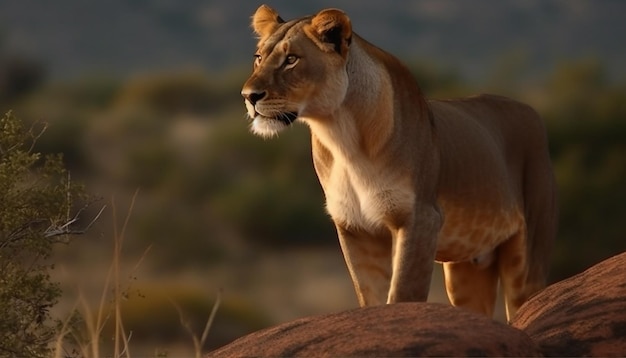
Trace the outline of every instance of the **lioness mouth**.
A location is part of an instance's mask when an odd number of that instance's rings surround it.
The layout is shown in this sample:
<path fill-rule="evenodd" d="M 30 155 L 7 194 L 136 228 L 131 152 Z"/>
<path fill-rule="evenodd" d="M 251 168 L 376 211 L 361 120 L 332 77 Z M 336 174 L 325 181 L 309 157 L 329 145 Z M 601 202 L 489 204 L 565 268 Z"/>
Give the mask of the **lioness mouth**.
<path fill-rule="evenodd" d="M 291 124 L 297 119 L 298 115 L 298 113 L 294 112 L 285 112 L 279 113 L 272 117 L 267 116 L 259 113 L 257 111 L 257 115 L 261 116 L 261 117 L 282 122 L 286 125 L 290 125 Z"/>
<path fill-rule="evenodd" d="M 277 116 L 277 119 L 281 121 L 287 125 L 289 125 L 295 121 L 297 119 L 298 115 L 297 113 L 293 112 L 285 112 L 287 113 L 283 113 Z"/>

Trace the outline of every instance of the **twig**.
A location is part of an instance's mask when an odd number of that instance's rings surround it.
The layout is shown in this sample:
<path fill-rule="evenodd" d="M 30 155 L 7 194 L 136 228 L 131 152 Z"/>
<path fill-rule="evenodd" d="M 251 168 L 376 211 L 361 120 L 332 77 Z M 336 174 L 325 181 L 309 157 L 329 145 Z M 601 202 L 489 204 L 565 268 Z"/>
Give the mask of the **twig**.
<path fill-rule="evenodd" d="M 62 225 L 55 227 L 51 226 L 45 230 L 44 235 L 45 238 L 49 238 L 57 236 L 68 235 L 81 235 L 86 233 L 94 224 L 99 218 L 105 209 L 107 205 L 103 205 L 103 206 L 98 213 L 84 229 L 80 230 L 74 230 L 70 228 L 71 225 L 78 221 L 80 214 L 88 207 L 85 206 L 79 210 L 75 216 L 71 219 Z"/>
<path fill-rule="evenodd" d="M 30 148 L 28 149 L 28 153 L 32 152 L 37 142 L 44 133 L 48 128 L 49 124 L 47 122 L 43 122 L 43 126 L 39 133 L 35 134 L 34 133 L 35 126 L 39 123 L 39 121 L 35 121 L 31 126 L 28 132 L 30 134 L 31 138 L 32 139 Z"/>
<path fill-rule="evenodd" d="M 28 222 L 13 230 L 8 236 L 0 245 L 0 249 L 6 247 L 12 243 L 16 242 L 28 235 L 27 230 L 32 227 L 46 222 L 46 220 L 42 219 L 36 219 Z"/>

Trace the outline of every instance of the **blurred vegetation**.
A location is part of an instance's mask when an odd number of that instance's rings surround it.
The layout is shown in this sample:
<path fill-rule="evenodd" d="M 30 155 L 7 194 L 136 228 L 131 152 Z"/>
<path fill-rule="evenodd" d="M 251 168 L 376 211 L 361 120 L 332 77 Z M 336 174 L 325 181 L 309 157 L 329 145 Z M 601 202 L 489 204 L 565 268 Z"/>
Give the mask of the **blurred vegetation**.
<path fill-rule="evenodd" d="M 38 143 L 36 149 L 45 153 L 61 152 L 66 165 L 102 195 L 131 193 L 141 187 L 141 199 L 134 211 L 133 225 L 129 229 L 126 251 L 137 254 L 148 245 L 153 245 L 150 259 L 155 270 L 166 271 L 212 267 L 239 258 L 242 246 L 252 253 L 257 247 L 283 251 L 298 246 L 337 246 L 333 225 L 324 210 L 323 195 L 312 166 L 308 128 L 296 125 L 276 139 L 264 140 L 249 134 L 240 88 L 248 74 L 248 69 L 218 74 L 192 69 L 163 73 L 147 74 L 129 79 L 94 77 L 59 83 L 41 82 L 26 91 L 1 90 L 13 95 L 0 98 L 0 110 L 11 108 L 29 123 L 44 120 L 51 124 L 47 136 Z M 410 67 L 428 96 L 446 97 L 485 92 L 501 93 L 529 103 L 536 108 L 546 121 L 560 198 L 560 229 L 555 251 L 552 281 L 567 277 L 625 249 L 626 184 L 626 82 L 608 78 L 601 62 L 590 60 L 564 62 L 544 78 L 528 79 L 522 75 L 524 53 L 507 57 L 484 84 L 469 83 L 455 70 L 422 61 L 410 61 Z"/>
<path fill-rule="evenodd" d="M 626 247 L 626 227 L 623 221 L 626 216 L 626 135 L 626 84 L 610 82 L 599 62 L 587 60 L 565 64 L 559 68 L 547 83 L 545 96 L 548 102 L 543 111 L 548 124 L 550 143 L 560 196 L 560 231 L 555 260 L 556 274 L 560 277 L 568 276 L 603 259 L 623 251 Z"/>
<path fill-rule="evenodd" d="M 51 124 L 49 135 L 39 144 L 43 152 L 62 152 L 67 163 L 86 178 L 114 191 L 141 187 L 148 202 L 140 212 L 135 234 L 138 249 L 148 242 L 157 244 L 164 268 L 193 263 L 203 265 L 226 255 L 231 238 L 253 245 L 334 245 L 334 229 L 323 209 L 323 196 L 312 167 L 307 129 L 297 125 L 276 140 L 265 141 L 249 134 L 239 89 L 249 71 L 234 71 L 217 75 L 194 69 L 185 71 L 138 76 L 127 81 L 93 77 L 66 83 L 48 83 L 4 101 L 1 108 L 13 107 L 27 120 L 44 119 Z M 428 96 L 453 96 L 482 92 L 477 88 L 510 95 L 536 107 L 547 123 L 561 202 L 561 224 L 555 264 L 555 279 L 569 275 L 624 249 L 625 230 L 620 222 L 626 213 L 626 189 L 621 185 L 626 178 L 626 84 L 609 80 L 600 61 L 585 60 L 563 63 L 544 79 L 524 83 L 515 73 L 522 72 L 524 53 L 506 55 L 486 85 L 466 83 L 456 71 L 422 61 L 412 61 L 410 66 Z"/>

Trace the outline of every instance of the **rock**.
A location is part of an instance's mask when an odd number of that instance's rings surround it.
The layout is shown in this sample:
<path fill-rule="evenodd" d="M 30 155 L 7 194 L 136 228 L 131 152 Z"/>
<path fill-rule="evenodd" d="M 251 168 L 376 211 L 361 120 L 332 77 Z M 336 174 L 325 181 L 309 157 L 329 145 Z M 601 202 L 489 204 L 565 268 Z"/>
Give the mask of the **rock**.
<path fill-rule="evenodd" d="M 525 331 L 535 342 L 545 356 L 626 356 L 626 252 L 604 261 L 575 276 L 547 287 L 529 300 L 521 307 L 511 323 L 515 327 Z"/>
<path fill-rule="evenodd" d="M 421 356 L 538 356 L 538 352 L 532 341 L 525 333 L 506 325 L 468 311 L 442 304 L 428 303 L 402 303 L 398 304 L 362 308 L 329 315 L 308 317 L 256 332 L 241 338 L 209 354 L 210 357 L 285 356 Z"/>

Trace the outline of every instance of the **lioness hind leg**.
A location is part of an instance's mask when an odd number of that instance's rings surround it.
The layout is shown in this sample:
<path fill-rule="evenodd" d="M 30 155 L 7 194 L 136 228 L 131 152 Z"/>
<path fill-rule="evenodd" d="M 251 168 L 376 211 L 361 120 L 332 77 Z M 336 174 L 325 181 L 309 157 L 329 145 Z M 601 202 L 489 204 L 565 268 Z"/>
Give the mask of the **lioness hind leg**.
<path fill-rule="evenodd" d="M 455 306 L 462 307 L 492 317 L 496 300 L 498 284 L 498 270 L 497 263 L 491 260 L 485 264 L 470 262 L 455 262 L 443 263 L 446 290 L 451 303 Z"/>
<path fill-rule="evenodd" d="M 511 320 L 521 305 L 534 293 L 543 287 L 543 280 L 540 282 L 533 282 L 533 278 L 529 276 L 527 239 L 525 227 L 523 227 L 509 239 L 498 247 L 498 268 L 505 300 L 507 320 Z"/>

